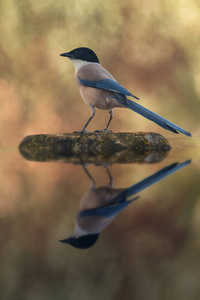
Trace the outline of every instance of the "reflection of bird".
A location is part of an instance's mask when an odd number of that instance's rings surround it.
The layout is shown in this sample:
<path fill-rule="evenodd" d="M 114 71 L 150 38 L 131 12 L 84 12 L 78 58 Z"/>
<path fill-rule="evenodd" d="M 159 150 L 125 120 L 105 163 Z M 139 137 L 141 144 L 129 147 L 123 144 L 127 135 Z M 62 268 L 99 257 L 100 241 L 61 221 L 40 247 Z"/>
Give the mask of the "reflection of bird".
<path fill-rule="evenodd" d="M 70 244 L 75 247 L 82 249 L 91 247 L 96 241 L 100 233 L 116 216 L 120 212 L 125 208 L 131 203 L 139 197 L 132 198 L 132 196 L 157 182 L 175 172 L 191 162 L 189 160 L 181 164 L 175 163 L 162 169 L 156 173 L 152 175 L 132 186 L 128 188 L 120 189 L 115 189 L 112 185 L 112 180 L 110 180 L 109 186 L 100 187 L 95 189 L 95 183 L 93 179 L 84 166 L 85 171 L 89 177 L 92 181 L 90 189 L 86 192 L 81 201 L 79 207 L 75 220 L 75 228 L 73 234 L 67 239 L 59 240 L 64 243 Z M 108 174 L 111 178 L 109 171 Z"/>
<path fill-rule="evenodd" d="M 89 107 L 91 112 L 91 116 L 86 123 L 83 128 L 80 132 L 84 132 L 89 123 L 95 115 L 95 108 L 97 108 L 108 111 L 110 116 L 109 120 L 104 130 L 107 131 L 108 127 L 113 116 L 113 109 L 117 107 L 129 108 L 148 119 L 156 123 L 160 126 L 166 129 L 175 133 L 181 132 L 186 135 L 191 136 L 191 134 L 178 126 L 138 104 L 135 102 L 128 99 L 127 98 L 128 95 L 138 100 L 140 99 L 132 94 L 117 82 L 111 74 L 105 69 L 100 65 L 99 60 L 95 53 L 89 48 L 82 47 L 73 50 L 69 52 L 61 54 L 61 56 L 68 57 L 72 61 L 75 66 L 75 80 L 78 87 L 81 95 L 84 100 Z"/>

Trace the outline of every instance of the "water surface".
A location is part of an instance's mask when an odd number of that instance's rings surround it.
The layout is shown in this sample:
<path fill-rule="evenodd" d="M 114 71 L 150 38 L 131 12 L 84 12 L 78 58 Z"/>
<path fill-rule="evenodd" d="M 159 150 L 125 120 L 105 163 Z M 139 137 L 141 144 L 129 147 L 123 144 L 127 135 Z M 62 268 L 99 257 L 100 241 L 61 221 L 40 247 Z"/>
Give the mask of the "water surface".
<path fill-rule="evenodd" d="M 200 172 L 199 139 L 174 138 L 170 140 L 172 149 L 166 158 L 156 164 L 115 164 L 107 167 L 88 165 L 86 172 L 82 166 L 58 162 L 40 162 L 28 161 L 21 156 L 17 148 L 1 148 L 1 287 L 2 299 L 80 299 L 106 299 L 144 299 L 169 299 L 197 299 L 200 292 L 199 286 L 200 270 L 199 266 L 200 234 L 200 189 L 199 184 Z M 76 222 L 80 228 L 77 234 L 84 236 L 90 234 L 98 238 L 86 239 L 84 245 L 88 249 L 81 249 L 60 241 L 67 241 L 73 234 Z M 175 170 L 165 178 L 155 178 L 155 182 L 144 184 L 144 179 L 169 166 Z M 191 159 L 192 161 L 176 171 L 175 162 L 181 164 Z M 133 193 L 125 194 L 132 185 L 137 187 Z M 136 186 L 139 181 L 141 186 Z"/>

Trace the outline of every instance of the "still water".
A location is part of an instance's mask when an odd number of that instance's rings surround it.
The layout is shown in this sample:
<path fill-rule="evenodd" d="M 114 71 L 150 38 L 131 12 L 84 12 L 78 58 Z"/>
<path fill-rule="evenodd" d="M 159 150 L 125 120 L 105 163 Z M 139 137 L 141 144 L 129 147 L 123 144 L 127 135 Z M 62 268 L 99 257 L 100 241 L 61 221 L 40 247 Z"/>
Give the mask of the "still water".
<path fill-rule="evenodd" d="M 61 160 L 41 162 L 25 159 L 20 153 L 17 146 L 13 148 L 1 148 L 1 238 L 1 299 L 123 299 L 200 299 L 200 171 L 199 138 L 188 139 L 171 135 L 167 137 L 172 147 L 171 151 L 157 163 L 123 164 L 115 164 L 103 166 L 88 165 L 84 166 L 66 163 Z"/>

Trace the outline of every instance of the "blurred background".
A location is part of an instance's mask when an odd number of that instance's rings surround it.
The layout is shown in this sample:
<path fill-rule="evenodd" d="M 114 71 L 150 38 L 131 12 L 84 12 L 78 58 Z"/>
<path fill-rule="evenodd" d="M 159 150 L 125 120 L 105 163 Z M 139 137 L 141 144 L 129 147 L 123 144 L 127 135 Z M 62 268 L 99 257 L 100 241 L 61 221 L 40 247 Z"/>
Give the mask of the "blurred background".
<path fill-rule="evenodd" d="M 60 53 L 66 52 L 80 46 L 85 46 L 94 50 L 97 54 L 102 65 L 125 87 L 141 99 L 140 104 L 154 111 L 187 130 L 193 133 L 199 131 L 200 87 L 200 70 L 199 66 L 200 56 L 199 47 L 200 9 L 199 1 L 165 1 L 154 0 L 147 6 L 146 1 L 103 1 L 92 1 L 86 0 L 65 1 L 61 0 L 55 1 L 24 1 L 0 0 L 0 32 L 1 36 L 0 59 L 1 78 L 0 83 L 1 103 L 0 116 L 2 132 L 1 137 L 1 143 L 12 145 L 25 135 L 36 133 L 47 133 L 70 132 L 81 128 L 90 114 L 89 109 L 80 96 L 74 81 L 74 67 L 68 59 L 59 56 Z M 154 130 L 163 132 L 158 126 L 130 111 L 118 108 L 115 112 L 115 118 L 111 125 L 111 129 L 131 131 L 136 130 Z M 107 113 L 99 111 L 88 129 L 92 130 L 104 128 L 108 118 Z M 8 139 L 11 133 L 13 137 L 12 142 Z"/>
<path fill-rule="evenodd" d="M 1 251 L 0 262 L 1 266 L 0 287 L 3 299 L 80 299 L 114 299 L 199 299 L 200 257 L 200 215 L 199 166 L 200 158 L 197 143 L 200 127 L 199 119 L 200 103 L 200 2 L 196 0 L 153 0 L 149 2 L 141 0 L 79 0 L 50 0 L 46 1 L 38 0 L 0 0 L 0 154 L 0 196 Z M 193 139 L 167 132 L 153 123 L 126 109 L 116 109 L 114 119 L 109 128 L 114 131 L 156 131 L 167 137 L 173 148 L 166 160 L 154 165 L 133 165 L 111 166 L 111 172 L 114 178 L 116 187 L 120 188 L 132 185 L 171 163 L 192 158 L 194 162 L 178 174 L 143 192 L 141 199 L 121 214 L 105 231 L 97 245 L 85 252 L 60 244 L 58 240 L 69 236 L 73 230 L 73 221 L 80 200 L 90 184 L 81 167 L 54 162 L 42 163 L 25 161 L 18 152 L 18 145 L 25 136 L 33 134 L 70 132 L 81 129 L 90 115 L 89 109 L 80 96 L 74 81 L 74 67 L 72 62 L 58 55 L 81 46 L 89 47 L 96 52 L 102 65 L 126 88 L 141 99 L 139 103 L 159 114 L 192 133 Z M 87 130 L 103 129 L 108 119 L 107 112 L 97 111 L 95 118 L 89 126 Z M 106 172 L 101 167 L 89 166 L 90 171 L 101 186 L 107 184 Z"/>

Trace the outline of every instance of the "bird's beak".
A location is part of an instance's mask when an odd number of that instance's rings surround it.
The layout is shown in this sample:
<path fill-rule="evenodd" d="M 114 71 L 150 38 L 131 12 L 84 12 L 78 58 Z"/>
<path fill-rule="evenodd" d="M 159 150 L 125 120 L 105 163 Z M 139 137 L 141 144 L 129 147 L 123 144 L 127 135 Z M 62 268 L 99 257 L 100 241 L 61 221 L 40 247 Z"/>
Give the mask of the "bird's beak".
<path fill-rule="evenodd" d="M 69 52 L 65 53 L 60 54 L 60 56 L 71 58 L 73 58 L 73 55 Z"/>

